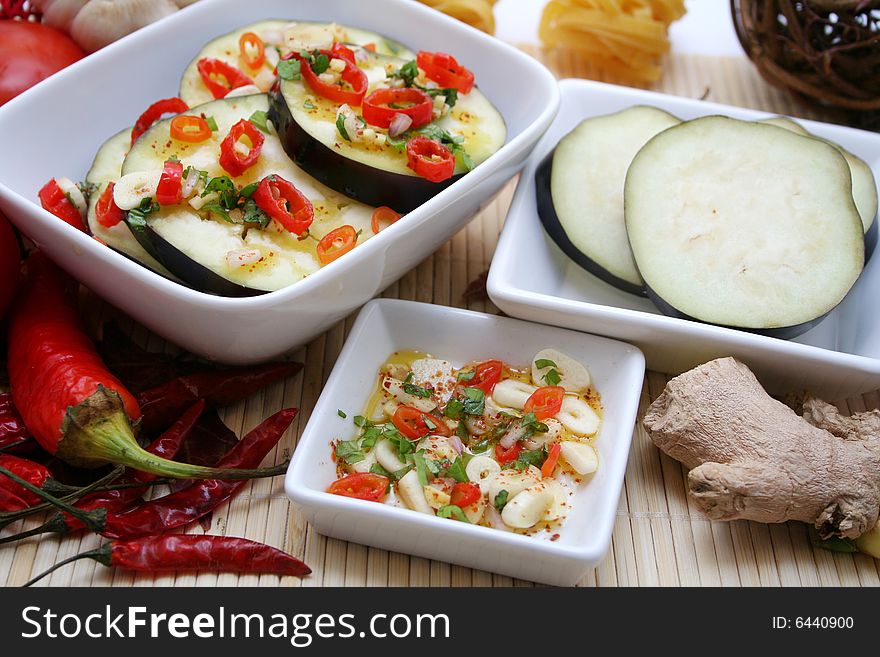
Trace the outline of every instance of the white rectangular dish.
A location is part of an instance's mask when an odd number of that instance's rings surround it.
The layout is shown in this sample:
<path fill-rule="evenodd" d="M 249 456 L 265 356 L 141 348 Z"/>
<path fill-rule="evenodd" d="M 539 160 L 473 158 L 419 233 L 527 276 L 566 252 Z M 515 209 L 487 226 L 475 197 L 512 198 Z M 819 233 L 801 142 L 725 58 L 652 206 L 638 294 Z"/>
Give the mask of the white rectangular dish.
<path fill-rule="evenodd" d="M 820 324 L 796 339 L 788 341 L 661 315 L 647 298 L 638 297 L 613 288 L 570 261 L 547 235 L 537 215 L 534 177 L 537 166 L 563 136 L 585 118 L 612 113 L 634 105 L 652 105 L 685 120 L 716 113 L 744 119 L 757 119 L 772 115 L 767 113 L 583 80 L 562 80 L 562 104 L 558 116 L 533 153 L 516 192 L 491 267 L 487 289 L 494 303 L 508 315 L 608 336 L 631 342 L 644 351 L 649 369 L 676 374 L 716 357 L 734 355 L 749 364 L 772 391 L 787 392 L 806 388 L 829 399 L 840 399 L 880 388 L 880 314 L 875 298 L 880 288 L 880 259 L 875 255 L 845 300 Z M 866 161 L 880 181 L 880 134 L 810 121 L 799 120 L 811 133 L 835 141 Z"/>
<path fill-rule="evenodd" d="M 221 362 L 244 363 L 267 359 L 308 341 L 381 291 L 457 232 L 498 189 L 517 173 L 558 109 L 559 91 L 552 74 L 530 56 L 440 13 L 410 0 L 326 0 L 317 3 L 304 0 L 203 0 L 94 54 L 54 76 L 0 108 L 0 137 L 12 156 L 0 159 L 0 209 L 56 262 L 97 293 L 157 333 L 191 351 Z M 430 51 L 453 49 L 458 59 L 474 70 L 478 84 L 504 115 L 508 129 L 507 144 L 472 172 L 351 253 L 290 287 L 255 298 L 225 298 L 202 293 L 167 280 L 104 246 L 39 208 L 36 191 L 52 176 L 83 177 L 98 147 L 107 137 L 131 124 L 150 103 L 176 94 L 182 72 L 204 43 L 221 34 L 264 18 L 333 21 L 368 29 Z M 510 71 L 516 71 L 517 85 L 510 85 Z"/>
<path fill-rule="evenodd" d="M 631 345 L 581 333 L 468 311 L 399 300 L 375 300 L 363 308 L 303 432 L 285 480 L 285 490 L 318 532 L 337 538 L 556 585 L 574 585 L 587 570 L 601 562 L 610 542 L 644 376 L 644 358 L 640 351 Z M 407 509 L 330 494 L 324 491 L 337 477 L 331 446 L 332 439 L 350 440 L 357 431 L 351 419 L 363 409 L 374 388 L 377 373 L 389 355 L 398 350 L 412 349 L 450 360 L 456 367 L 475 360 L 497 358 L 513 364 L 525 364 L 533 354 L 545 347 L 557 347 L 588 367 L 602 400 L 604 416 L 597 443 L 600 466 L 593 478 L 580 485 L 571 502 L 572 509 L 555 542 L 417 513 Z M 341 418 L 337 410 L 343 410 L 349 417 Z"/>

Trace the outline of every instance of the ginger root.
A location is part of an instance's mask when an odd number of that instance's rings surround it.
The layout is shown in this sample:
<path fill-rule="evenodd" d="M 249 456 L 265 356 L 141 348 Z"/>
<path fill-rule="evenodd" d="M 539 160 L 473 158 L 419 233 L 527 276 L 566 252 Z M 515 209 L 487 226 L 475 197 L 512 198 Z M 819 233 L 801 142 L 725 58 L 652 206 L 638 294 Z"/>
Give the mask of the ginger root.
<path fill-rule="evenodd" d="M 651 439 L 664 452 L 690 469 L 688 480 L 689 493 L 710 518 L 721 520 L 747 519 L 768 523 L 796 520 L 814 524 L 821 537 L 857 538 L 876 526 L 880 507 L 880 411 L 876 410 L 843 417 L 834 406 L 816 398 L 805 398 L 802 417 L 767 394 L 748 367 L 731 357 L 708 362 L 669 381 L 663 392 L 650 406 L 642 423 Z"/>

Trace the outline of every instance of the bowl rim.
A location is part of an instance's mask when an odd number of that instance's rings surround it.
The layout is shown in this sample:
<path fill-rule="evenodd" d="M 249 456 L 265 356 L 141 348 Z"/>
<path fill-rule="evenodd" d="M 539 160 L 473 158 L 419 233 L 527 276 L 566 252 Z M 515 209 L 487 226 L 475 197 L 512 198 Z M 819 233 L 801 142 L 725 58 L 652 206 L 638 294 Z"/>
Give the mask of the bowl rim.
<path fill-rule="evenodd" d="M 514 550 L 543 553 L 548 556 L 585 562 L 599 559 L 607 552 L 612 538 L 616 510 L 622 490 L 637 416 L 645 369 L 645 359 L 641 350 L 629 343 L 577 331 L 469 310 L 398 299 L 374 299 L 364 306 L 350 332 L 304 428 L 301 432 L 284 484 L 286 495 L 297 504 L 306 507 L 372 515 L 419 529 L 434 532 L 454 532 L 462 535 L 499 543 Z M 309 486 L 305 481 L 304 470 L 309 467 L 304 443 L 313 451 L 319 449 L 321 441 L 328 442 L 316 428 L 322 417 L 337 407 L 334 396 L 337 383 L 345 374 L 348 362 L 385 315 L 386 309 L 392 313 L 427 312 L 446 315 L 444 321 L 449 322 L 459 318 L 481 318 L 498 324 L 515 325 L 528 325 L 535 330 L 569 334 L 605 347 L 617 349 L 628 360 L 623 366 L 640 372 L 642 378 L 630 393 L 631 399 L 626 409 L 620 403 L 615 411 L 620 417 L 619 435 L 604 437 L 614 450 L 624 450 L 624 456 L 602 484 L 606 488 L 605 523 L 601 526 L 595 526 L 576 544 L 553 542 L 482 526 L 456 523 L 403 508 L 335 495 Z"/>
<path fill-rule="evenodd" d="M 124 270 L 157 293 L 209 310 L 264 310 L 307 294 L 344 276 L 361 261 L 375 257 L 392 244 L 394 239 L 405 230 L 415 230 L 453 204 L 457 198 L 474 189 L 546 131 L 558 111 L 561 96 L 554 76 L 545 66 L 519 49 L 425 5 L 407 0 L 375 0 L 396 11 L 408 12 L 423 25 L 439 24 L 477 39 L 488 54 L 508 60 L 520 71 L 526 70 L 546 95 L 546 103 L 518 134 L 509 135 L 503 146 L 479 166 L 414 210 L 405 225 L 394 224 L 359 247 L 360 259 L 340 258 L 303 279 L 281 289 L 250 297 L 226 297 L 203 292 L 165 278 L 119 253 L 95 243 L 91 236 L 71 226 L 59 226 L 58 235 L 65 236 L 68 245 L 85 252 L 85 256 L 97 256 L 101 266 Z M 201 16 L 237 4 L 236 0 L 202 0 L 122 38 L 55 74 L 0 107 L 0 128 L 30 103 L 51 99 L 56 86 L 76 77 L 82 76 L 148 41 L 175 24 L 197 22 Z M 22 196 L 0 181 L 0 200 L 14 207 L 23 214 L 35 214 L 43 221 L 58 222 L 56 218 L 34 201 Z"/>

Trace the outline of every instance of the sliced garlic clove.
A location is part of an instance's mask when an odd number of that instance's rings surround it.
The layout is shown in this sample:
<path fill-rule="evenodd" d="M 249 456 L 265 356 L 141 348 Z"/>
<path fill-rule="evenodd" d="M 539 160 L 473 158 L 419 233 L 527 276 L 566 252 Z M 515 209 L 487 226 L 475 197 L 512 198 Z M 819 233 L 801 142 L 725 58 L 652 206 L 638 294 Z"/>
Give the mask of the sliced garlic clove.
<path fill-rule="evenodd" d="M 113 194 L 114 200 L 117 206 L 124 211 L 131 210 L 139 206 L 144 199 L 155 197 L 160 174 L 154 172 L 140 171 L 124 175 L 115 183 Z"/>
<path fill-rule="evenodd" d="M 474 524 L 478 524 L 482 518 L 487 507 L 486 499 L 482 497 L 479 500 L 470 505 L 463 507 L 462 510 L 470 523 Z"/>
<path fill-rule="evenodd" d="M 435 511 L 442 507 L 450 504 L 450 495 L 446 492 L 432 486 L 424 486 L 423 489 L 424 495 L 430 507 Z"/>
<path fill-rule="evenodd" d="M 466 475 L 471 482 L 477 483 L 480 487 L 482 495 L 486 495 L 489 491 L 490 485 L 492 481 L 501 471 L 501 466 L 494 459 L 484 456 L 474 456 L 468 463 L 465 469 Z"/>
<path fill-rule="evenodd" d="M 497 383 L 493 389 L 492 396 L 498 405 L 520 410 L 522 410 L 527 400 L 536 391 L 536 387 L 514 379 L 506 379 Z"/>
<path fill-rule="evenodd" d="M 548 431 L 544 433 L 535 433 L 524 441 L 525 448 L 529 450 L 534 450 L 557 441 L 561 436 L 563 432 L 563 426 L 557 419 L 549 418 L 543 421 L 548 428 Z"/>
<path fill-rule="evenodd" d="M 563 441 L 561 444 L 561 450 L 560 454 L 565 461 L 579 474 L 584 475 L 593 473 L 597 470 L 599 465 L 598 456 L 594 448 L 590 444 L 572 441 Z"/>
<path fill-rule="evenodd" d="M 591 436 L 599 430 L 600 418 L 588 403 L 579 397 L 567 395 L 563 398 L 562 407 L 555 417 L 571 433 L 582 436 Z"/>
<path fill-rule="evenodd" d="M 488 494 L 490 500 L 494 501 L 497 496 L 502 490 L 506 490 L 508 494 L 508 500 L 512 499 L 523 490 L 541 481 L 541 472 L 533 466 L 529 466 L 527 470 L 523 471 L 509 470 L 503 470 L 490 480 Z"/>
<path fill-rule="evenodd" d="M 532 527 L 541 520 L 554 500 L 553 496 L 544 484 L 539 484 L 526 488 L 510 499 L 504 507 L 501 515 L 505 523 L 514 528 L 525 529 Z"/>
<path fill-rule="evenodd" d="M 372 467 L 377 461 L 375 450 L 367 452 L 364 459 L 356 463 L 351 466 L 354 471 L 358 473 L 368 473 Z"/>
<path fill-rule="evenodd" d="M 401 404 L 413 407 L 428 414 L 436 408 L 436 403 L 430 398 L 419 397 L 405 392 L 404 388 L 405 382 L 389 377 L 384 377 L 382 386 L 385 391 Z"/>
<path fill-rule="evenodd" d="M 398 481 L 397 492 L 402 501 L 411 509 L 423 513 L 432 515 L 435 513 L 426 499 L 423 488 L 415 471 L 411 470 Z"/>
<path fill-rule="evenodd" d="M 538 387 L 551 384 L 544 378 L 551 369 L 556 370 L 560 377 L 560 381 L 556 384 L 571 392 L 581 393 L 587 391 L 591 384 L 591 376 L 585 366 L 570 356 L 556 349 L 549 348 L 539 351 L 533 358 L 531 373 L 533 383 Z M 555 365 L 539 368 L 536 363 L 540 360 L 549 360 Z"/>
<path fill-rule="evenodd" d="M 393 473 L 407 466 L 405 461 L 401 459 L 395 446 L 388 439 L 384 439 L 377 442 L 372 452 L 375 453 L 377 459 L 380 465 L 388 471 Z"/>

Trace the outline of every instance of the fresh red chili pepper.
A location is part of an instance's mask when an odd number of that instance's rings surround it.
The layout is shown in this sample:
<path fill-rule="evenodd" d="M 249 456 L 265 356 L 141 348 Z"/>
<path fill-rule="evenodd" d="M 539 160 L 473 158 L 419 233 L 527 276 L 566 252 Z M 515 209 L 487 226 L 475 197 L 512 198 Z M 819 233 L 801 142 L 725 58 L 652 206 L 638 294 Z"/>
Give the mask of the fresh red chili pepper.
<path fill-rule="evenodd" d="M 406 146 L 408 165 L 416 174 L 432 182 L 440 182 L 452 177 L 455 167 L 455 157 L 451 150 L 437 141 L 423 136 L 419 136 L 410 140 Z"/>
<path fill-rule="evenodd" d="M 189 524 L 213 510 L 228 499 L 245 483 L 241 481 L 226 481 L 206 479 L 198 481 L 179 491 L 141 504 L 124 513 L 107 515 L 102 535 L 111 538 L 130 538 L 156 534 Z M 297 409 L 285 409 L 271 416 L 239 441 L 216 466 L 220 469 L 233 468 L 256 468 L 278 442 L 297 414 Z"/>
<path fill-rule="evenodd" d="M 514 461 L 518 458 L 522 448 L 521 442 L 516 442 L 510 448 L 506 449 L 499 444 L 495 445 L 495 455 L 498 462 L 503 465 Z"/>
<path fill-rule="evenodd" d="M 179 114 L 188 110 L 189 106 L 182 99 L 175 97 L 160 100 L 154 103 L 148 108 L 143 113 L 137 120 L 132 128 L 131 139 L 132 144 L 145 132 L 165 114 Z"/>
<path fill-rule="evenodd" d="M 153 474 L 134 470 L 130 470 L 114 483 L 122 485 L 135 483 L 146 484 L 142 486 L 136 486 L 92 493 L 81 498 L 73 506 L 87 512 L 104 507 L 108 513 L 120 513 L 129 509 L 147 490 L 147 485 L 157 477 Z M 198 421 L 205 408 L 204 399 L 194 404 L 166 431 L 146 448 L 150 453 L 163 458 L 174 459 Z M 56 533 L 68 533 L 84 528 L 83 522 L 63 512 L 59 517 L 60 521 L 53 519 L 58 525 Z"/>
<path fill-rule="evenodd" d="M 240 401 L 274 383 L 293 376 L 302 369 L 302 364 L 294 362 L 277 362 L 260 365 L 204 372 L 177 377 L 163 384 L 140 393 L 137 397 L 142 413 L 141 429 L 149 435 L 165 428 L 189 406 L 199 399 L 203 399 L 213 407 L 223 407 Z"/>
<path fill-rule="evenodd" d="M 20 249 L 14 229 L 4 215 L 0 212 L 0 321 L 4 317 L 14 295 L 18 282 L 20 267 Z M 2 437 L 0 437 L 0 444 L 2 444 Z"/>
<path fill-rule="evenodd" d="M 523 410 L 527 413 L 534 413 L 538 420 L 543 420 L 552 417 L 558 413 L 561 408 L 565 393 L 565 389 L 560 386 L 545 386 L 537 389 L 525 402 Z"/>
<path fill-rule="evenodd" d="M 390 480 L 385 476 L 371 473 L 356 473 L 338 479 L 331 484 L 327 492 L 332 494 L 375 502 L 379 502 L 385 497 Z"/>
<path fill-rule="evenodd" d="M 542 477 L 551 477 L 558 462 L 561 451 L 561 444 L 557 442 L 551 446 L 548 452 L 548 456 L 541 468 Z"/>
<path fill-rule="evenodd" d="M 449 53 L 420 51 L 417 55 L 417 66 L 424 71 L 426 76 L 444 88 L 456 88 L 460 93 L 467 94 L 472 90 L 475 80 L 473 72 L 458 63 L 456 59 Z"/>
<path fill-rule="evenodd" d="M 259 157 L 264 141 L 263 133 L 252 123 L 248 120 L 242 119 L 232 127 L 221 143 L 219 162 L 222 168 L 234 177 L 241 175 L 256 163 Z M 240 154 L 236 147 L 244 137 L 250 141 L 249 148 L 246 155 Z"/>
<path fill-rule="evenodd" d="M 210 91 L 215 99 L 223 98 L 233 89 L 254 83 L 251 79 L 240 70 L 219 59 L 211 58 L 203 58 L 197 62 L 197 68 L 203 81 Z"/>
<path fill-rule="evenodd" d="M 62 220 L 81 231 L 85 231 L 85 227 L 82 216 L 80 212 L 67 197 L 54 178 L 48 182 L 39 190 L 38 195 L 43 208 Z"/>
<path fill-rule="evenodd" d="M 156 193 L 156 201 L 161 205 L 165 206 L 179 204 L 182 198 L 182 182 L 183 164 L 178 160 L 169 160 L 164 163 L 163 170 L 158 183 Z"/>
<path fill-rule="evenodd" d="M 381 206 L 376 208 L 372 214 L 371 223 L 372 230 L 374 234 L 377 234 L 384 228 L 383 224 L 391 225 L 400 219 L 401 215 L 392 209 L 386 206 Z"/>
<path fill-rule="evenodd" d="M 354 249 L 357 243 L 358 235 L 355 229 L 349 225 L 344 225 L 333 230 L 326 234 L 319 242 L 316 248 L 316 254 L 322 265 L 326 265 L 334 261 L 343 255 Z"/>
<path fill-rule="evenodd" d="M 189 115 L 181 115 L 173 118 L 170 124 L 169 133 L 172 139 L 188 143 L 200 143 L 210 138 L 213 133 L 207 121 L 203 118 L 199 116 Z"/>
<path fill-rule="evenodd" d="M 324 82 L 312 69 L 310 61 L 297 52 L 289 55 L 301 62 L 301 74 L 303 78 L 314 92 L 336 103 L 349 105 L 354 107 L 360 106 L 368 89 L 369 83 L 366 73 L 355 64 L 353 52 L 350 57 L 338 47 L 336 53 L 331 50 L 321 50 L 320 52 L 332 59 L 336 57 L 345 62 L 345 68 L 340 74 L 340 84 Z M 348 90 L 341 83 L 348 84 Z"/>
<path fill-rule="evenodd" d="M 473 482 L 461 482 L 454 485 L 450 494 L 450 504 L 457 506 L 461 508 L 471 505 L 480 500 L 482 496 L 481 490 L 479 485 Z"/>
<path fill-rule="evenodd" d="M 247 67 L 253 70 L 260 68 L 264 63 L 266 59 L 265 52 L 265 45 L 258 35 L 252 32 L 244 32 L 239 39 L 239 50 L 240 57 Z"/>
<path fill-rule="evenodd" d="M 10 491 L 4 488 L 0 488 L 0 512 L 14 512 L 23 510 L 29 508 L 30 504 Z"/>
<path fill-rule="evenodd" d="M 11 393 L 7 392 L 0 392 L 0 449 L 5 450 L 15 449 L 17 451 L 22 450 L 29 444 L 35 446 L 31 437 L 25 426 L 24 422 L 14 404 Z"/>
<path fill-rule="evenodd" d="M 501 378 L 503 367 L 503 363 L 498 360 L 490 360 L 479 364 L 475 370 L 474 377 L 469 381 L 463 383 L 468 387 L 473 387 L 478 388 L 488 395 L 492 393 L 495 386 Z"/>
<path fill-rule="evenodd" d="M 314 216 L 313 204 L 290 182 L 278 175 L 270 175 L 262 179 L 252 197 L 257 206 L 289 232 L 299 235 L 303 234 L 313 222 Z"/>
<path fill-rule="evenodd" d="M 0 467 L 10 471 L 38 488 L 42 488 L 46 481 L 51 478 L 51 473 L 46 466 L 33 461 L 8 454 L 0 454 Z M 29 507 L 40 503 L 42 499 L 4 476 L 0 476 L 0 487 L 22 499 Z"/>
<path fill-rule="evenodd" d="M 195 572 L 208 571 L 256 573 L 301 576 L 309 575 L 312 571 L 305 563 L 278 549 L 243 538 L 200 535 L 171 535 L 128 540 L 118 540 L 107 543 L 96 549 L 73 556 L 60 562 L 24 585 L 29 586 L 62 566 L 81 559 L 91 559 L 106 566 L 147 573 L 187 571 Z"/>
<path fill-rule="evenodd" d="M 99 199 L 95 207 L 96 218 L 99 224 L 110 229 L 122 221 L 124 214 L 122 210 L 116 204 L 113 194 L 116 182 L 110 181 L 106 186 Z"/>
<path fill-rule="evenodd" d="M 431 122 L 433 118 L 433 101 L 427 93 L 415 88 L 386 88 L 376 90 L 363 100 L 363 118 L 368 124 L 387 129 L 391 124 L 396 115 L 401 114 L 408 116 L 412 120 L 411 129 L 419 128 Z"/>
<path fill-rule="evenodd" d="M 66 278 L 42 253 L 36 252 L 28 259 L 26 279 L 10 317 L 8 344 L 8 371 L 14 401 L 31 433 L 44 449 L 69 463 L 90 467 L 109 462 L 156 474 L 179 478 L 207 477 L 218 478 L 251 478 L 255 473 L 236 470 L 223 470 L 188 465 L 156 457 L 141 448 L 134 437 L 130 423 L 141 415 L 135 399 L 105 367 L 93 344 L 81 328 L 67 292 Z"/>
<path fill-rule="evenodd" d="M 339 42 L 335 42 L 331 45 L 330 52 L 331 58 L 336 57 L 355 64 L 356 60 L 354 51 L 343 44 Z"/>
<path fill-rule="evenodd" d="M 405 437 L 411 440 L 417 440 L 426 435 L 433 434 L 447 436 L 451 435 L 451 431 L 444 421 L 436 416 L 413 407 L 400 405 L 392 417 L 392 423 Z"/>

